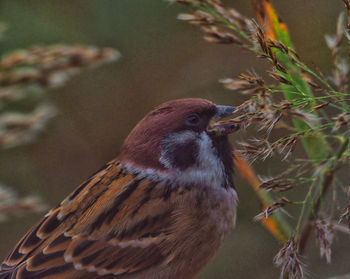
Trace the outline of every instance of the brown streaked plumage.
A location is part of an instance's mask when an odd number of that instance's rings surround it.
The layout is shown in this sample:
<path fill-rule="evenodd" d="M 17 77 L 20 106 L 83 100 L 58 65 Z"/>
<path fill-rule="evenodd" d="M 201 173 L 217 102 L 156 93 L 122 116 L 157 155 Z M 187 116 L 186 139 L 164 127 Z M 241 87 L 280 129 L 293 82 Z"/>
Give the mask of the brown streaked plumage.
<path fill-rule="evenodd" d="M 53 209 L 31 230 L 20 241 L 2 265 L 0 271 L 0 279 L 80 279 L 106 278 L 125 279 L 158 279 L 162 278 L 177 279 L 185 279 L 194 278 L 213 256 L 234 223 L 236 212 L 237 197 L 233 185 L 231 176 L 233 168 L 230 145 L 227 138 L 227 133 L 234 131 L 235 127 L 229 126 L 220 127 L 220 134 L 215 134 L 215 129 L 208 129 L 211 118 L 219 119 L 233 114 L 233 107 L 217 106 L 209 101 L 201 99 L 180 99 L 163 104 L 147 115 L 134 129 L 127 138 L 118 158 L 108 163 L 99 171 L 82 184 L 57 207 Z"/>

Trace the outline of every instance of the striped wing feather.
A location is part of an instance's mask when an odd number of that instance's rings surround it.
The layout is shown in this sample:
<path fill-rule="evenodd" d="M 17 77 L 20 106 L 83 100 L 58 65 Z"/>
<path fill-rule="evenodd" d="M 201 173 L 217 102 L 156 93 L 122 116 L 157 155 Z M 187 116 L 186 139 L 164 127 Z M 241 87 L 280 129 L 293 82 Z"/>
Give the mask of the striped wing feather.
<path fill-rule="evenodd" d="M 171 203 L 166 200 L 170 198 L 167 186 L 144 179 L 137 178 L 136 174 L 129 173 L 116 161 L 112 161 L 80 186 L 57 207 L 49 212 L 38 224 L 25 235 L 2 265 L 0 273 L 0 279 L 69 278 L 94 278 L 98 275 L 119 275 L 135 273 L 162 263 L 169 253 L 165 249 L 171 223 L 170 218 L 172 211 Z"/>

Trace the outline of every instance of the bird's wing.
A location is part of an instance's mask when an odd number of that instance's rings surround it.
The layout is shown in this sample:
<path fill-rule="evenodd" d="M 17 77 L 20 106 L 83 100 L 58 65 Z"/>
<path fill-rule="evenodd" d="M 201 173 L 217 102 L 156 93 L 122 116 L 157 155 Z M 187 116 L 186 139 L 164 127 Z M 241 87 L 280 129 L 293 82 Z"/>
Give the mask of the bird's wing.
<path fill-rule="evenodd" d="M 163 263 L 169 253 L 167 242 L 171 233 L 172 199 L 169 185 L 163 185 L 129 172 L 116 161 L 112 161 L 80 186 L 57 207 L 49 212 L 40 223 L 25 235 L 2 265 L 0 272 L 0 278 L 32 279 L 45 278 L 78 278 L 77 274 L 84 272 L 94 272 L 100 275 L 111 274 L 125 274 L 141 271 Z"/>

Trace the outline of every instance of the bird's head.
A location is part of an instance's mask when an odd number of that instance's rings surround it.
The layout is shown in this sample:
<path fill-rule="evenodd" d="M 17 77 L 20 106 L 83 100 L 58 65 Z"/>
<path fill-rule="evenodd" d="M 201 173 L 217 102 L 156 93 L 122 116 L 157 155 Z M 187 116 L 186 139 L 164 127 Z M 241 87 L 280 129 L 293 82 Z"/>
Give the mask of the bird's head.
<path fill-rule="evenodd" d="M 121 162 L 138 169 L 154 170 L 159 172 L 168 173 L 184 174 L 200 176 L 201 172 L 216 171 L 216 175 L 221 175 L 221 170 L 227 175 L 231 175 L 233 166 L 232 159 L 232 151 L 227 135 L 238 128 L 232 123 L 221 124 L 217 121 L 232 115 L 235 111 L 235 107 L 216 105 L 210 101 L 204 99 L 194 98 L 188 99 L 180 99 L 167 102 L 159 106 L 149 113 L 139 122 L 126 139 L 119 156 Z"/>

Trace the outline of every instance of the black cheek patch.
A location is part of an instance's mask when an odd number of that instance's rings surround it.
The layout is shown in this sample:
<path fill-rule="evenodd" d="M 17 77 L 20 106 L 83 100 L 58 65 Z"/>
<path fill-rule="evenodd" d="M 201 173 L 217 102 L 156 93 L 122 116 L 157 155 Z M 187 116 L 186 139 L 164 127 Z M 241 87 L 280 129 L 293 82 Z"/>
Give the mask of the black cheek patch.
<path fill-rule="evenodd" d="M 180 145 L 176 145 L 173 153 L 172 164 L 175 167 L 181 169 L 179 170 L 183 170 L 195 164 L 197 157 L 198 153 L 198 149 L 199 149 L 197 144 L 195 141 L 191 141 Z"/>
<path fill-rule="evenodd" d="M 191 166 L 193 166 L 196 162 L 198 154 L 199 148 L 197 144 L 193 139 L 192 141 L 188 141 L 180 144 L 181 143 L 174 143 L 166 148 L 166 152 L 163 155 L 170 164 L 172 168 L 176 168 L 182 170 L 184 170 Z"/>

